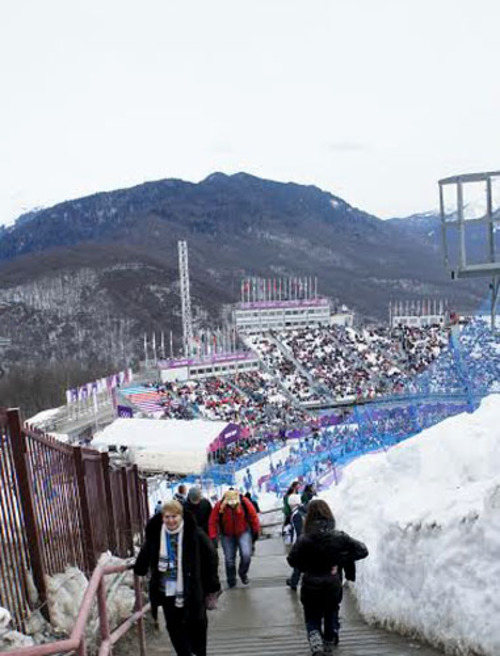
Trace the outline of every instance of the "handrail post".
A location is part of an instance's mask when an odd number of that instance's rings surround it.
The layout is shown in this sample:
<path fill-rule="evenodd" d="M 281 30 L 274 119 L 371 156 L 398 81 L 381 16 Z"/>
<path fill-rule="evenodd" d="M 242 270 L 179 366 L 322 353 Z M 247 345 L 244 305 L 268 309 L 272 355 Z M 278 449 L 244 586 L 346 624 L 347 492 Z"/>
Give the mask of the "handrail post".
<path fill-rule="evenodd" d="M 143 615 L 140 615 L 137 621 L 139 644 L 140 656 L 146 656 L 146 645 L 144 623 Z M 136 601 L 135 607 L 135 611 L 138 612 L 142 610 L 142 594 L 141 583 L 139 577 L 134 575 L 134 585 Z"/>
<path fill-rule="evenodd" d="M 77 445 L 74 449 L 74 460 L 80 501 L 80 505 L 83 527 L 84 555 L 88 572 L 92 572 L 96 565 L 96 557 L 94 545 L 90 512 L 85 482 L 85 471 L 82 452 L 82 448 Z"/>
<path fill-rule="evenodd" d="M 139 530 L 142 540 L 142 532 L 147 520 L 143 518 L 142 506 L 141 481 L 139 475 L 138 466 L 134 464 L 132 468 L 134 479 L 134 484 L 136 500 L 137 513 L 136 522 L 136 526 Z"/>
<path fill-rule="evenodd" d="M 26 438 L 22 431 L 19 410 L 19 408 L 7 410 L 8 429 L 11 442 L 15 470 L 20 493 L 20 499 L 26 530 L 26 534 L 31 566 L 33 571 L 33 579 L 38 593 L 42 608 L 42 614 L 50 622 L 49 610 L 46 604 L 47 598 L 47 592 L 44 574 L 44 561 L 39 532 L 35 516 L 35 507 L 32 480 L 28 470 L 26 442 Z"/>
<path fill-rule="evenodd" d="M 99 623 L 100 628 L 101 642 L 109 640 L 110 636 L 110 630 L 108 614 L 107 610 L 106 597 L 106 591 L 104 579 L 104 575 L 100 581 L 97 592 L 98 601 Z"/>
<path fill-rule="evenodd" d="M 126 525 L 126 540 L 128 552 L 129 556 L 133 555 L 133 534 L 131 516 L 129 493 L 128 479 L 128 475 L 126 467 L 122 467 L 121 471 L 122 479 L 122 487 L 123 491 L 124 505 Z"/>
<path fill-rule="evenodd" d="M 103 474 L 108 520 L 108 546 L 110 551 L 114 554 L 116 554 L 117 545 L 116 540 L 116 532 L 115 528 L 116 526 L 110 477 L 109 455 L 106 451 L 101 454 L 101 462 Z"/>
<path fill-rule="evenodd" d="M 144 538 L 144 528 L 148 520 L 150 515 L 148 493 L 148 488 L 147 479 L 141 479 L 141 490 L 144 498 L 143 501 L 144 514 L 143 521 L 143 525 L 141 529 L 141 534 Z"/>

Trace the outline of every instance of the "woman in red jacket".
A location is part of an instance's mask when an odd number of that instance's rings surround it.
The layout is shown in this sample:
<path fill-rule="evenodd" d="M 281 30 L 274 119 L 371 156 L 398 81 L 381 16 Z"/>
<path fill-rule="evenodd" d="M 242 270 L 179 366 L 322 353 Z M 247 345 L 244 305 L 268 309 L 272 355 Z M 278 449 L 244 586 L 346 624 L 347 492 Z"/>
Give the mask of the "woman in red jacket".
<path fill-rule="evenodd" d="M 209 521 L 209 537 L 216 542 L 219 535 L 225 558 L 226 576 L 229 589 L 236 586 L 236 554 L 239 549 L 240 559 L 238 571 L 241 582 L 245 585 L 249 584 L 248 573 L 251 561 L 253 541 L 257 538 L 260 532 L 260 523 L 253 504 L 247 499 L 241 496 L 237 490 L 231 489 L 226 492 L 221 500 L 214 505 Z"/>

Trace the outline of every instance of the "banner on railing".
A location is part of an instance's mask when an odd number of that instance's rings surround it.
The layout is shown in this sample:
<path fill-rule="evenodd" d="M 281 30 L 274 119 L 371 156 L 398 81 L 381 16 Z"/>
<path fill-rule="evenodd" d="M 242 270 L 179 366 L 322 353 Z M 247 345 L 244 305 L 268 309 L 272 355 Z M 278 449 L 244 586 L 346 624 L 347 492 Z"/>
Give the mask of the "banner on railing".
<path fill-rule="evenodd" d="M 116 388 L 132 382 L 133 378 L 133 372 L 130 368 L 120 372 L 83 385 L 66 390 L 66 401 L 68 405 L 81 401 L 85 402 L 90 398 L 105 393 L 109 393 Z"/>

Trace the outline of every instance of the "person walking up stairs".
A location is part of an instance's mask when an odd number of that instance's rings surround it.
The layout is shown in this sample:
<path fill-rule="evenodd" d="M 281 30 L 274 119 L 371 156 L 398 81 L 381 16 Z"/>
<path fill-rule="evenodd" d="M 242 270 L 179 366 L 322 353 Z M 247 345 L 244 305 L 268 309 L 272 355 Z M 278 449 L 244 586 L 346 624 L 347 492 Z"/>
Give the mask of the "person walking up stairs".
<path fill-rule="evenodd" d="M 240 560 L 238 571 L 241 582 L 245 585 L 249 583 L 248 574 L 251 562 L 253 541 L 260 535 L 260 524 L 258 516 L 252 503 L 247 499 L 240 495 L 237 490 L 229 489 L 220 501 L 216 503 L 210 516 L 209 525 L 209 537 L 216 543 L 219 536 L 224 554 L 227 582 L 229 588 L 236 587 L 236 557 L 239 550 Z"/>

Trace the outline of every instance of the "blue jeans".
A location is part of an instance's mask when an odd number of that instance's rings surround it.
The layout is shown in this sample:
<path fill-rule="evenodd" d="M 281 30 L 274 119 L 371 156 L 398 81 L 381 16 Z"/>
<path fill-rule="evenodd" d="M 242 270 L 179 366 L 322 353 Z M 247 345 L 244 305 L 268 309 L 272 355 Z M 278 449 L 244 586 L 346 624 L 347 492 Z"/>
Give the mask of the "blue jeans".
<path fill-rule="evenodd" d="M 238 537 L 221 535 L 221 543 L 225 559 L 226 574 L 228 585 L 231 587 L 236 584 L 236 556 L 239 548 L 240 560 L 238 571 L 239 576 L 243 579 L 247 576 L 250 565 L 252 552 L 252 537 L 250 531 L 246 531 Z"/>

